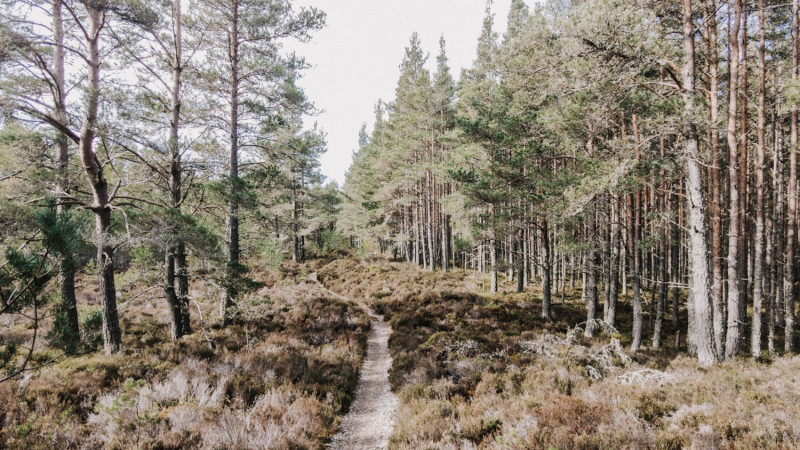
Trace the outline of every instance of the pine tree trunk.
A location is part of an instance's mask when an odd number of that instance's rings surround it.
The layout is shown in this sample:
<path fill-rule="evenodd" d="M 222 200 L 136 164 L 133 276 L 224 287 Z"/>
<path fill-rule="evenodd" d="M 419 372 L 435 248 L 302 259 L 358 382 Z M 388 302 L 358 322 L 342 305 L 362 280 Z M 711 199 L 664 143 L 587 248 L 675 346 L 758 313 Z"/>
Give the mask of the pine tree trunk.
<path fill-rule="evenodd" d="M 164 291 L 171 313 L 171 338 L 175 340 L 190 332 L 188 301 L 188 282 L 186 270 L 186 262 L 185 247 L 178 228 L 178 224 L 173 224 L 173 235 L 165 256 Z M 180 101 L 182 78 L 182 41 L 181 2 L 177 0 L 174 6 L 175 36 L 175 53 L 171 68 L 172 72 L 172 85 L 170 91 L 170 132 L 169 145 L 171 157 L 169 175 L 169 184 L 170 206 L 175 210 L 174 214 L 181 214 L 181 189 L 182 167 L 179 140 L 180 114 Z"/>
<path fill-rule="evenodd" d="M 784 292 L 785 302 L 785 337 L 784 350 L 788 353 L 794 351 L 794 297 L 795 293 L 794 284 L 795 256 L 797 229 L 796 219 L 797 215 L 797 178 L 798 114 L 797 103 L 793 102 L 791 113 L 791 130 L 790 141 L 791 145 L 789 169 L 789 183 L 787 191 L 788 201 L 788 217 L 786 239 L 785 284 Z M 796 83 L 798 78 L 798 0 L 794 0 L 792 10 L 792 81 Z"/>
<path fill-rule="evenodd" d="M 103 13 L 87 5 L 86 10 L 89 22 L 87 33 L 87 88 L 85 113 L 80 132 L 79 145 L 82 164 L 93 193 L 94 202 L 91 208 L 95 215 L 95 235 L 97 250 L 97 260 L 99 271 L 99 286 L 103 316 L 103 330 L 104 348 L 107 355 L 120 352 L 122 348 L 122 338 L 117 309 L 113 262 L 114 247 L 111 241 L 111 208 L 107 181 L 104 177 L 103 168 L 99 163 L 93 149 L 93 143 L 99 105 L 100 79 L 100 31 L 103 25 Z"/>
<path fill-rule="evenodd" d="M 165 253 L 164 275 L 163 288 L 170 312 L 171 324 L 171 340 L 178 340 L 182 335 L 183 329 L 183 325 L 182 321 L 183 317 L 181 309 L 176 292 L 175 265 L 175 257 L 176 249 L 174 244 L 171 244 Z"/>
<path fill-rule="evenodd" d="M 737 349 L 746 342 L 747 298 L 753 281 L 749 276 L 748 265 L 750 253 L 748 243 L 750 239 L 747 209 L 748 201 L 748 173 L 747 140 L 748 120 L 747 112 L 748 104 L 747 96 L 748 80 L 747 42 L 748 22 L 748 9 L 745 0 L 741 0 L 742 4 L 741 21 L 741 67 L 740 71 L 741 80 L 739 85 L 741 98 L 740 105 L 740 116 L 742 136 L 739 140 L 740 145 L 739 158 L 739 211 L 740 217 L 738 223 L 740 228 L 739 233 L 739 289 L 738 315 L 740 320 L 739 337 Z"/>
<path fill-rule="evenodd" d="M 739 276 L 739 252 L 740 248 L 739 237 L 740 226 L 739 171 L 738 139 L 736 133 L 736 121 L 738 93 L 739 69 L 739 40 L 738 35 L 740 28 L 742 8 L 740 0 L 733 0 L 734 12 L 729 41 L 731 55 L 736 55 L 730 59 L 729 100 L 727 136 L 729 151 L 729 181 L 730 185 L 729 200 L 730 218 L 728 230 L 728 302 L 727 335 L 725 346 L 725 356 L 727 360 L 736 356 L 740 337 L 740 324 L 742 320 L 739 314 L 740 291 Z"/>
<path fill-rule="evenodd" d="M 585 337 L 592 337 L 594 332 L 594 320 L 596 319 L 597 291 L 597 254 L 595 246 L 596 222 L 596 213 L 594 205 L 587 210 L 588 218 L 588 242 L 589 246 L 587 262 L 587 295 L 586 299 L 587 317 L 587 323 L 585 329 Z"/>
<path fill-rule="evenodd" d="M 517 287 L 516 292 L 520 293 L 524 292 L 524 277 L 525 279 L 524 270 L 524 259 L 522 256 L 522 248 L 524 245 L 523 235 L 523 231 L 520 229 L 518 232 L 518 252 L 516 259 Z"/>
<path fill-rule="evenodd" d="M 182 335 L 190 335 L 192 332 L 190 317 L 189 292 L 189 283 L 188 268 L 186 258 L 186 251 L 185 244 L 180 240 L 176 245 L 175 260 L 177 287 L 176 291 L 181 311 L 181 323 L 183 328 Z"/>
<path fill-rule="evenodd" d="M 686 58 L 683 70 L 685 114 L 684 130 L 685 150 L 684 165 L 686 173 L 689 214 L 689 230 L 691 249 L 692 282 L 691 287 L 690 316 L 694 326 L 690 333 L 693 343 L 696 347 L 699 362 L 704 365 L 712 364 L 715 360 L 715 355 L 712 328 L 712 311 L 708 264 L 708 253 L 706 239 L 706 214 L 705 210 L 697 131 L 694 119 L 695 72 L 694 29 L 692 18 L 692 7 L 691 0 L 682 0 L 683 12 L 683 41 Z"/>
<path fill-rule="evenodd" d="M 659 257 L 656 259 L 659 265 L 658 286 L 659 286 L 656 315 L 653 331 L 653 337 L 652 344 L 653 348 L 660 348 L 661 344 L 662 331 L 664 310 L 667 296 L 667 263 L 665 257 L 666 253 L 665 249 L 666 245 L 662 242 L 659 246 Z"/>
<path fill-rule="evenodd" d="M 56 87 L 54 94 L 54 108 L 53 113 L 56 120 L 65 125 L 67 120 L 66 105 L 66 91 L 64 59 L 65 55 L 62 9 L 62 0 L 53 0 L 53 63 L 53 76 Z M 70 335 L 78 339 L 80 333 L 76 294 L 75 293 L 75 263 L 71 254 L 63 254 L 59 259 L 59 279 L 62 310 L 66 312 Z M 58 189 L 60 194 L 68 194 L 69 187 L 68 170 L 69 161 L 68 138 L 63 132 L 58 131 L 56 134 L 57 158 L 56 162 L 58 174 Z M 68 208 L 59 201 L 58 212 L 61 213 Z"/>
<path fill-rule="evenodd" d="M 631 275 L 631 282 L 633 293 L 633 318 L 632 331 L 633 341 L 631 347 L 631 352 L 636 352 L 641 345 L 642 337 L 642 311 L 641 296 L 639 280 L 639 259 L 637 245 L 638 214 L 634 212 L 637 208 L 638 204 L 638 194 L 629 194 L 628 225 L 628 256 Z"/>
<path fill-rule="evenodd" d="M 679 326 L 679 294 L 680 290 L 678 286 L 681 281 L 679 273 L 679 256 L 680 232 L 678 224 L 674 223 L 671 227 L 671 238 L 670 255 L 673 287 L 672 292 L 672 326 L 677 329 Z M 679 212 L 678 202 L 680 202 L 678 192 L 670 192 L 672 198 L 671 203 L 671 210 L 676 216 Z M 680 183 L 673 188 L 680 189 Z"/>
<path fill-rule="evenodd" d="M 238 198 L 239 175 L 238 166 L 238 129 L 239 119 L 238 115 L 239 97 L 239 19 L 239 0 L 231 0 L 230 5 L 229 56 L 231 66 L 230 91 L 230 116 L 229 120 L 230 134 L 229 165 L 229 206 L 226 226 L 227 250 L 228 262 L 225 291 L 222 295 L 220 307 L 220 314 L 222 321 L 222 326 L 227 326 L 229 319 L 227 309 L 235 305 L 235 301 L 238 296 L 237 285 L 240 264 Z"/>
<path fill-rule="evenodd" d="M 297 224 L 298 220 L 298 212 L 297 195 L 296 180 L 293 179 L 292 182 L 292 261 L 296 262 L 300 261 L 299 249 L 298 228 Z"/>
<path fill-rule="evenodd" d="M 496 293 L 498 289 L 498 274 L 496 265 L 497 253 L 496 242 L 493 238 L 490 241 L 490 253 L 491 275 L 491 280 L 490 293 Z"/>
<path fill-rule="evenodd" d="M 449 265 L 450 253 L 449 244 L 450 240 L 448 235 L 449 225 L 449 216 L 445 215 L 443 219 L 442 234 L 442 271 L 446 273 L 449 271 Z"/>
<path fill-rule="evenodd" d="M 766 93 L 765 47 L 766 43 L 765 34 L 765 11 L 764 0 L 759 0 L 759 42 L 758 61 L 759 83 L 758 126 L 758 141 L 756 171 L 756 214 L 754 278 L 753 311 L 751 342 L 751 355 L 758 358 L 761 353 L 761 313 L 763 301 L 763 259 L 765 227 L 764 206 L 764 181 L 766 113 L 765 109 Z"/>
<path fill-rule="evenodd" d="M 542 219 L 541 231 L 542 273 L 541 271 L 542 281 L 542 287 L 543 295 L 541 317 L 549 321 L 552 320 L 551 307 L 551 265 L 550 242 L 548 223 L 546 219 Z"/>
<path fill-rule="evenodd" d="M 98 241 L 98 247 L 97 260 L 100 274 L 99 281 L 99 288 L 104 319 L 102 332 L 104 341 L 105 354 L 113 354 L 122 351 L 122 334 L 119 322 L 117 306 L 113 260 L 114 246 L 110 241 L 111 235 L 111 209 L 107 207 L 96 213 L 96 233 Z"/>
<path fill-rule="evenodd" d="M 611 219 L 612 222 L 610 227 L 611 231 L 611 254 L 609 284 L 608 311 L 604 319 L 610 326 L 615 327 L 616 311 L 616 307 L 619 289 L 619 261 L 620 257 L 619 240 L 619 199 L 614 196 L 611 206 L 612 210 Z"/>

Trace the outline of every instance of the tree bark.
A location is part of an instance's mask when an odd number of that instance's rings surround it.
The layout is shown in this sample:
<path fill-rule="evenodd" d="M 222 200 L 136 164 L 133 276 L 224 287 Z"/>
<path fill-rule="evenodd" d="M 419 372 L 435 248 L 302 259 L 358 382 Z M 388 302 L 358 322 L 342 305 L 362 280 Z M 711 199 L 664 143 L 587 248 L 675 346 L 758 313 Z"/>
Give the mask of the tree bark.
<path fill-rule="evenodd" d="M 637 231 L 638 215 L 634 212 L 637 207 L 636 194 L 629 194 L 628 217 L 628 241 L 628 257 L 631 275 L 631 282 L 633 293 L 633 318 L 632 331 L 633 341 L 631 345 L 631 352 L 636 352 L 641 345 L 642 337 L 642 311 L 641 296 L 639 280 L 639 262 L 637 244 Z"/>
<path fill-rule="evenodd" d="M 598 293 L 597 284 L 597 256 L 595 238 L 597 231 L 595 206 L 593 204 L 588 210 L 588 240 L 589 250 L 587 260 L 587 295 L 586 299 L 587 319 L 585 330 L 585 337 L 592 337 L 594 332 L 594 321 L 596 318 L 596 310 Z"/>
<path fill-rule="evenodd" d="M 788 353 L 794 351 L 794 276 L 795 264 L 797 199 L 797 173 L 798 129 L 797 125 L 798 117 L 797 102 L 792 102 L 790 137 L 791 141 L 789 175 L 789 182 L 787 192 L 788 200 L 786 244 L 785 279 L 784 297 L 785 301 L 785 337 L 784 350 Z M 798 0 L 794 0 L 792 10 L 792 81 L 796 83 L 798 78 Z"/>
<path fill-rule="evenodd" d="M 228 176 L 230 185 L 229 192 L 230 197 L 229 201 L 226 228 L 228 266 L 225 290 L 222 295 L 220 307 L 220 314 L 223 326 L 227 325 L 229 321 L 227 310 L 234 305 L 238 295 L 237 284 L 240 262 L 238 200 L 239 174 L 238 148 L 239 102 L 239 23 L 239 0 L 231 0 L 230 5 L 231 13 L 229 27 L 229 61 L 231 65 L 230 84 L 230 110 L 229 115 L 230 139 Z"/>
<path fill-rule="evenodd" d="M 706 19 L 708 32 L 709 86 L 710 141 L 711 163 L 709 168 L 711 197 L 711 240 L 712 292 L 713 320 L 716 355 L 718 359 L 723 359 L 726 327 L 723 298 L 722 245 L 722 213 L 721 209 L 722 199 L 720 180 L 720 140 L 718 127 L 719 121 L 719 103 L 718 88 L 719 76 L 718 72 L 719 60 L 717 37 L 718 37 L 716 16 L 717 10 L 717 0 L 707 0 L 706 5 Z"/>
<path fill-rule="evenodd" d="M 165 253 L 164 276 L 164 281 L 163 288 L 170 312 L 171 324 L 171 340 L 178 340 L 183 334 L 183 317 L 180 304 L 176 292 L 175 259 L 176 249 L 174 244 L 171 244 Z"/>
<path fill-rule="evenodd" d="M 694 28 L 692 18 L 692 0 L 682 0 L 683 18 L 683 41 L 686 58 L 683 70 L 685 114 L 684 130 L 685 150 L 684 163 L 687 177 L 687 192 L 689 212 L 689 230 L 691 249 L 690 261 L 692 266 L 691 307 L 694 318 L 693 342 L 696 346 L 698 361 L 704 365 L 712 364 L 715 360 L 712 326 L 712 310 L 709 281 L 708 254 L 706 239 L 706 219 L 697 131 L 694 118 L 695 74 Z"/>
<path fill-rule="evenodd" d="M 658 283 L 659 287 L 655 322 L 653 332 L 653 337 L 652 344 L 653 348 L 660 348 L 662 334 L 663 318 L 667 294 L 667 267 L 665 255 L 666 255 L 666 244 L 662 242 L 659 246 L 659 255 L 656 261 L 659 266 L 658 275 Z"/>
<path fill-rule="evenodd" d="M 102 12 L 87 6 L 86 8 L 89 24 L 86 34 L 87 58 L 87 86 L 85 98 L 85 113 L 82 123 L 79 138 L 79 146 L 83 168 L 93 193 L 93 202 L 91 208 L 95 215 L 95 228 L 99 277 L 99 286 L 103 316 L 103 333 L 105 354 L 119 353 L 122 348 L 122 336 L 117 309 L 113 262 L 114 245 L 111 241 L 111 207 L 107 181 L 104 176 L 103 169 L 94 153 L 93 144 L 99 104 L 100 80 L 100 56 L 99 45 L 104 16 Z"/>
<path fill-rule="evenodd" d="M 181 190 L 182 166 L 179 137 L 181 107 L 180 100 L 182 81 L 182 27 L 181 4 L 180 0 L 176 0 L 174 7 L 173 18 L 175 22 L 175 52 L 171 60 L 172 82 L 170 93 L 170 132 L 169 145 L 171 156 L 169 174 L 169 184 L 170 206 L 174 209 L 173 213 L 179 216 L 181 212 L 181 205 L 182 195 Z M 186 263 L 185 246 L 177 223 L 173 223 L 173 235 L 165 257 L 164 291 L 171 313 L 172 323 L 171 332 L 172 339 L 176 340 L 191 332 L 188 298 L 188 283 Z"/>
<path fill-rule="evenodd" d="M 541 271 L 543 296 L 541 317 L 549 321 L 552 320 L 551 305 L 551 264 L 550 243 L 548 223 L 546 219 L 542 219 L 541 232 L 542 271 Z"/>
<path fill-rule="evenodd" d="M 65 53 L 62 8 L 62 0 L 53 0 L 52 9 L 54 47 L 53 52 L 53 76 L 56 89 L 54 93 L 54 117 L 62 124 L 66 126 L 67 117 L 66 104 L 65 65 L 64 61 Z M 61 301 L 61 307 L 66 313 L 70 334 L 76 337 L 80 335 L 75 286 L 75 263 L 72 254 L 63 254 L 59 259 L 59 277 Z M 70 186 L 68 171 L 69 159 L 68 138 L 62 131 L 56 131 L 57 156 L 56 163 L 58 174 L 58 189 L 60 194 L 68 194 Z M 58 209 L 59 214 L 68 208 L 59 202 Z"/>
<path fill-rule="evenodd" d="M 611 252 L 609 284 L 609 296 L 607 300 L 608 306 L 607 314 L 603 320 L 613 327 L 615 326 L 616 312 L 616 307 L 619 289 L 619 261 L 620 257 L 619 240 L 619 199 L 615 196 L 611 203 L 611 234 L 610 238 L 611 242 Z"/>
<path fill-rule="evenodd" d="M 765 227 L 764 204 L 764 177 L 766 125 L 766 102 L 765 37 L 765 11 L 764 0 L 759 0 L 759 39 L 758 62 L 759 82 L 758 105 L 758 138 L 756 172 L 756 224 L 754 249 L 755 255 L 753 288 L 753 312 L 751 342 L 751 355 L 758 358 L 761 353 L 761 329 L 763 297 L 763 260 Z"/>
<path fill-rule="evenodd" d="M 739 314 L 740 291 L 739 276 L 739 252 L 740 248 L 739 237 L 740 225 L 739 158 L 738 151 L 739 147 L 736 132 L 736 122 L 739 74 L 739 40 L 738 36 L 741 23 L 742 7 L 741 0 L 733 0 L 734 11 L 729 40 L 731 59 L 730 57 L 729 100 L 727 134 L 729 153 L 729 179 L 730 187 L 729 198 L 730 220 L 728 230 L 728 297 L 727 336 L 725 346 L 725 356 L 727 360 L 736 356 L 740 337 L 740 326 L 742 319 Z"/>

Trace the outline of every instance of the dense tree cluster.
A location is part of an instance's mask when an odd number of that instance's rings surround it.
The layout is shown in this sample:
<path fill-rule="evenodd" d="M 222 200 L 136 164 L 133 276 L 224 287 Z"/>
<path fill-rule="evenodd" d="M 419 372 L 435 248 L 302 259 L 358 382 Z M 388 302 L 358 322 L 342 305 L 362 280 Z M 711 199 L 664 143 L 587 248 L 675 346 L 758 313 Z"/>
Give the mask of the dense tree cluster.
<path fill-rule="evenodd" d="M 498 275 L 516 281 L 520 293 L 528 283 L 540 283 L 543 291 L 542 317 L 551 318 L 551 297 L 580 278 L 591 337 L 595 318 L 614 325 L 618 300 L 632 290 L 634 352 L 641 346 L 649 328 L 653 348 L 661 346 L 663 321 L 670 318 L 676 327 L 684 304 L 688 315 L 689 349 L 704 365 L 745 353 L 758 358 L 764 350 L 794 352 L 797 284 L 797 145 L 798 3 L 741 0 L 663 1 L 654 2 L 591 0 L 576 2 L 553 0 L 530 8 L 521 0 L 514 0 L 502 39 L 494 32 L 490 1 L 474 64 L 455 82 L 449 72 L 443 41 L 435 75 L 425 69 L 426 57 L 415 34 L 405 52 L 394 102 L 378 104 L 376 126 L 370 135 L 362 128 L 359 148 L 343 189 L 345 199 L 340 227 L 368 251 L 372 245 L 432 270 L 456 265 L 491 274 L 491 291 L 498 290 Z"/>
<path fill-rule="evenodd" d="M 302 118 L 316 111 L 297 82 L 307 65 L 301 57 L 284 51 L 282 42 L 292 39 L 304 42 L 325 25 L 325 14 L 314 8 L 294 8 L 289 0 L 109 1 L 34 0 L 4 3 L 0 12 L 0 157 L 2 245 L 9 248 L 0 285 L 3 302 L 0 313 L 22 313 L 23 307 L 38 305 L 42 282 L 57 275 L 60 280 L 60 302 L 56 328 L 63 336 L 80 339 L 75 289 L 75 270 L 97 271 L 103 318 L 102 336 L 106 353 L 119 353 L 122 344 L 115 270 L 136 262 L 156 268 L 171 315 L 173 340 L 191 332 L 189 280 L 198 277 L 219 288 L 223 322 L 241 294 L 254 286 L 247 276 L 246 257 L 263 252 L 273 257 L 290 248 L 295 259 L 301 259 L 306 248 L 323 247 L 332 239 L 333 214 L 339 201 L 337 186 L 325 184 L 319 170 L 319 158 L 325 151 L 325 133 L 317 128 L 303 129 Z"/>

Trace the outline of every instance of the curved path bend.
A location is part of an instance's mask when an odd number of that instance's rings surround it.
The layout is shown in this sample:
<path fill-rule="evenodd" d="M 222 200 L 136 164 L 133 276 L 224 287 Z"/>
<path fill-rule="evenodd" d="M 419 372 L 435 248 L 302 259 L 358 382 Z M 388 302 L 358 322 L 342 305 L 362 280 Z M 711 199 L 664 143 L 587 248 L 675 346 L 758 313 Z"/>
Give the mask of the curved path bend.
<path fill-rule="evenodd" d="M 341 423 L 339 432 L 333 437 L 327 449 L 334 450 L 370 450 L 387 449 L 388 439 L 394 427 L 394 413 L 398 405 L 398 399 L 390 390 L 388 371 L 392 363 L 388 347 L 388 340 L 391 333 L 391 327 L 362 302 L 356 302 L 368 311 L 371 321 L 371 328 L 368 339 L 367 355 L 362 369 L 354 401 Z M 348 299 L 321 286 L 331 295 L 344 300 Z M 310 278 L 318 282 L 315 272 Z"/>

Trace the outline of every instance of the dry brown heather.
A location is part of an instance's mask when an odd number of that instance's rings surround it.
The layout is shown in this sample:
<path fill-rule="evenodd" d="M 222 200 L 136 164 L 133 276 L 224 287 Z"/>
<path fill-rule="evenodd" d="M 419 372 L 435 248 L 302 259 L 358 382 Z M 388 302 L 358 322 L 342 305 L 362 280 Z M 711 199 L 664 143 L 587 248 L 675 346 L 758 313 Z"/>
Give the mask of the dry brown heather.
<path fill-rule="evenodd" d="M 192 283 L 191 295 L 199 302 L 215 349 L 211 349 L 201 333 L 198 314 L 193 304 L 192 316 L 195 333 L 176 342 L 169 341 L 168 311 L 163 299 L 148 299 L 148 295 L 161 295 L 158 288 L 123 305 L 121 311 L 124 334 L 124 355 L 104 356 L 101 351 L 68 359 L 18 381 L 0 383 L 0 449 L 135 449 L 320 449 L 336 430 L 340 418 L 353 399 L 366 344 L 370 320 L 362 308 L 334 299 L 317 285 L 304 282 L 309 268 L 289 263 L 279 276 L 256 269 L 252 275 L 268 285 L 240 301 L 241 312 L 230 327 L 220 330 L 216 316 L 218 294 L 211 286 L 198 281 Z M 10 325 L 2 328 L 1 343 L 24 340 L 26 331 Z M 93 296 L 86 288 L 81 293 L 81 309 L 91 305 Z M 122 301 L 144 291 L 140 288 L 125 292 Z M 44 348 L 39 359 L 53 353 Z"/>
<path fill-rule="evenodd" d="M 584 310 L 578 295 L 574 300 L 554 307 L 556 320 L 550 324 L 539 319 L 540 298 L 534 293 L 489 296 L 475 294 L 476 279 L 462 270 L 447 274 L 425 272 L 411 265 L 385 262 L 361 264 L 352 260 L 339 260 L 319 270 L 319 277 L 329 289 L 351 296 L 367 296 L 378 311 L 384 312 L 394 331 L 389 344 L 394 360 L 390 381 L 401 402 L 398 424 L 390 440 L 391 449 L 653 449 L 796 448 L 800 443 L 800 357 L 778 358 L 770 363 L 743 359 L 705 369 L 670 345 L 665 349 L 647 349 L 633 355 L 615 350 L 610 343 L 618 338 L 626 348 L 629 335 L 602 335 L 589 340 L 567 330 L 583 320 Z M 622 310 L 620 330 L 630 329 L 630 311 Z M 593 381 L 589 367 L 596 368 L 602 377 Z"/>

